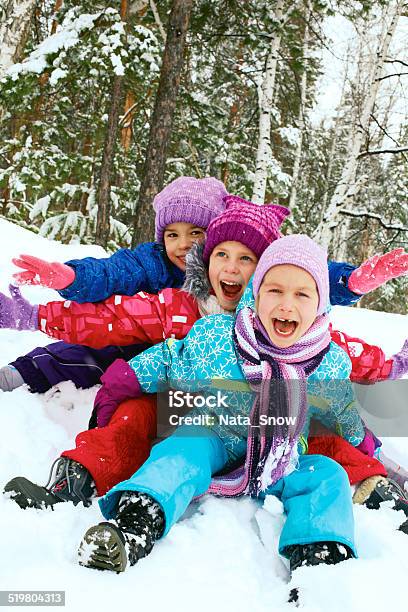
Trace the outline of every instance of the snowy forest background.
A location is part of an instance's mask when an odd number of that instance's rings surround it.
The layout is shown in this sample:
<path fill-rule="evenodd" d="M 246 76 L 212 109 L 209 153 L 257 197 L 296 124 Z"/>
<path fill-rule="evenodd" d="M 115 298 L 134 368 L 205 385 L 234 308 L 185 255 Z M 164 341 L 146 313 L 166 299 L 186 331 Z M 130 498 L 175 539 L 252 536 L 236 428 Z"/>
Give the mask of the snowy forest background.
<path fill-rule="evenodd" d="M 126 0 L 106 2 L 82 0 L 2 0 L 0 12 L 0 215 L 45 237 L 68 243 L 98 244 L 110 250 L 153 239 L 151 199 L 163 185 L 179 175 L 215 176 L 223 180 L 229 191 L 260 203 L 271 201 L 290 206 L 292 214 L 286 223 L 285 232 L 307 232 L 329 247 L 331 257 L 358 264 L 371 255 L 408 244 L 408 2 L 403 0 L 373 1 L 337 0 Z M 390 283 L 362 300 L 363 307 L 407 314 L 408 276 Z"/>

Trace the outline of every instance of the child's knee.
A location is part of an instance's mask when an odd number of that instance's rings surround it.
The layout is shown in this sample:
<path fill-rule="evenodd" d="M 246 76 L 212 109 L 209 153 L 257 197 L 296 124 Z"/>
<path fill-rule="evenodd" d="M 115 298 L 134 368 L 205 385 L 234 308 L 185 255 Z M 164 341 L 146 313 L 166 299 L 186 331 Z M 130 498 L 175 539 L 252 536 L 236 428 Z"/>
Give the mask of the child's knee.
<path fill-rule="evenodd" d="M 157 459 L 163 456 L 175 457 L 179 456 L 192 467 L 196 465 L 201 469 L 205 468 L 212 474 L 222 469 L 227 461 L 227 455 L 224 444 L 218 435 L 203 427 L 184 426 L 177 429 L 174 434 L 152 448 L 151 459 Z"/>
<path fill-rule="evenodd" d="M 347 474 L 343 467 L 338 463 L 332 459 L 328 457 L 321 455 L 315 455 L 315 462 L 317 462 L 317 465 L 319 476 L 322 480 L 329 481 L 336 486 L 342 487 L 343 486 L 349 486 L 349 482 Z"/>

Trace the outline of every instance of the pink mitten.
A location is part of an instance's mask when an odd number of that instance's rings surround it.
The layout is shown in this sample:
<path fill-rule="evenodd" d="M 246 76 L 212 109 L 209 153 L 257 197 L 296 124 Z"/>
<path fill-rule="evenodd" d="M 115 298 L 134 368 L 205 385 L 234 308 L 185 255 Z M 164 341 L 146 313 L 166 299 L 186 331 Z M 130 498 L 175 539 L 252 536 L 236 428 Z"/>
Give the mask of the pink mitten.
<path fill-rule="evenodd" d="M 363 453 L 371 457 L 373 457 L 376 448 L 375 443 L 375 441 L 372 432 L 368 430 L 366 430 L 365 436 L 363 440 L 356 448 L 360 450 Z"/>
<path fill-rule="evenodd" d="M 390 252 L 383 255 L 375 255 L 364 262 L 356 269 L 351 274 L 348 281 L 348 288 L 356 294 L 363 294 L 371 291 L 379 287 L 389 280 L 403 275 L 408 273 L 408 255 L 403 248 L 397 248 Z"/>
<path fill-rule="evenodd" d="M 33 256 L 24 254 L 12 260 L 15 265 L 25 270 L 13 275 L 13 279 L 20 285 L 25 284 L 40 285 L 59 290 L 63 289 L 70 285 L 75 280 L 75 272 L 71 267 L 65 264 L 57 262 L 48 262 Z"/>

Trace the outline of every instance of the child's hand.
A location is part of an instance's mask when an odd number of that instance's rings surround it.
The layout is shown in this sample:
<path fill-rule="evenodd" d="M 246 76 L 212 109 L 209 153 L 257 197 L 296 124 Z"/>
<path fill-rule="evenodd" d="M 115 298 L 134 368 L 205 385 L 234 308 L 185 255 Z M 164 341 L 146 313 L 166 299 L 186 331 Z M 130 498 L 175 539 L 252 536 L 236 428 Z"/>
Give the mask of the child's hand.
<path fill-rule="evenodd" d="M 391 371 L 388 378 L 392 380 L 400 379 L 408 373 L 408 339 L 406 339 L 402 348 L 399 352 L 393 355 L 391 359 L 393 363 Z"/>
<path fill-rule="evenodd" d="M 356 269 L 351 274 L 348 281 L 348 288 L 356 294 L 363 294 L 372 291 L 391 279 L 399 277 L 408 273 L 408 255 L 403 248 L 397 248 L 390 252 L 383 255 L 375 255 L 364 262 Z"/>
<path fill-rule="evenodd" d="M 30 304 L 21 294 L 19 288 L 9 284 L 9 289 L 11 298 L 0 292 L 0 328 L 23 330 L 36 330 L 39 328 L 38 321 L 38 306 Z"/>
<path fill-rule="evenodd" d="M 116 359 L 107 369 L 101 378 L 102 386 L 98 391 L 95 398 L 94 407 L 98 427 L 103 427 L 108 425 L 113 415 L 120 403 L 128 399 L 139 397 L 142 393 L 135 373 L 126 361 L 122 359 Z"/>
<path fill-rule="evenodd" d="M 356 448 L 360 450 L 363 453 L 373 458 L 376 447 L 374 438 L 372 432 L 368 430 L 366 430 L 365 436 L 363 440 Z"/>
<path fill-rule="evenodd" d="M 13 279 L 20 285 L 25 284 L 40 285 L 59 290 L 63 289 L 70 285 L 75 279 L 75 272 L 71 267 L 65 264 L 57 262 L 49 262 L 30 255 L 21 254 L 18 258 L 12 260 L 15 265 L 25 270 L 13 275 Z"/>

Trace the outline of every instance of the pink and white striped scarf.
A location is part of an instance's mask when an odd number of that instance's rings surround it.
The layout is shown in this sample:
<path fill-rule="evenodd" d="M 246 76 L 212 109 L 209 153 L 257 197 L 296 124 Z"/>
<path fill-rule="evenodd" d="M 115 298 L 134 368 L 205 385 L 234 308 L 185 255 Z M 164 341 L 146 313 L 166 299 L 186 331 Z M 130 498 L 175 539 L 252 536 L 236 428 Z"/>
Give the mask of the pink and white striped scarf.
<path fill-rule="evenodd" d="M 272 344 L 260 320 L 251 308 L 245 307 L 237 315 L 234 331 L 235 350 L 242 359 L 245 377 L 255 395 L 250 417 L 251 423 L 256 428 L 249 427 L 245 464 L 227 475 L 213 478 L 208 492 L 218 495 L 229 496 L 237 496 L 246 493 L 255 495 L 293 470 L 297 462 L 297 443 L 304 426 L 307 414 L 307 378 L 318 367 L 329 348 L 330 343 L 329 320 L 326 314 L 318 317 L 302 338 L 289 348 L 279 348 Z M 271 426 L 257 426 L 261 421 L 261 415 L 279 417 L 283 417 L 284 423 Z M 293 417 L 294 424 L 290 424 L 288 417 Z"/>

